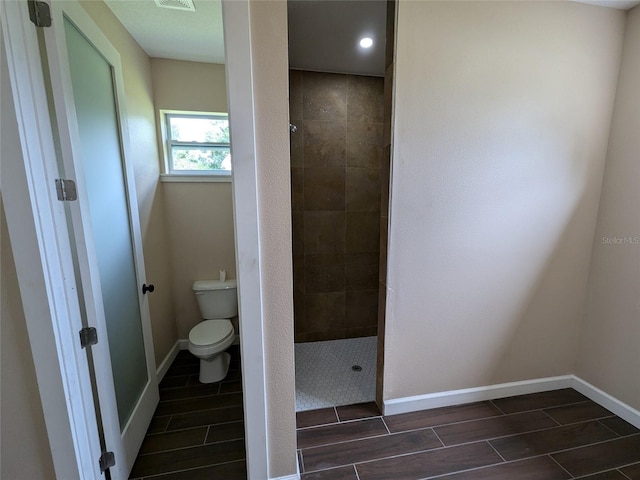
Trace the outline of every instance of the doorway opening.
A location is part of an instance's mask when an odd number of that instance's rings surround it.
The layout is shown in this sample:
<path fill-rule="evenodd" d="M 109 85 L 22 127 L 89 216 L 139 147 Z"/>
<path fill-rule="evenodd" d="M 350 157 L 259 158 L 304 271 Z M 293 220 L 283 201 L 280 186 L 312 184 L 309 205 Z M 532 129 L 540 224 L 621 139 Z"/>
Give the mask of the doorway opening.
<path fill-rule="evenodd" d="M 296 410 L 301 411 L 381 400 L 384 330 L 390 161 L 391 104 L 395 2 L 362 1 L 358 2 L 343 1 L 331 2 L 288 0 L 290 89 L 292 221 L 293 243 Z"/>
<path fill-rule="evenodd" d="M 36 114 L 32 114 L 31 108 L 31 97 L 29 94 L 44 92 L 44 88 L 41 88 L 41 81 L 39 82 L 38 75 L 32 75 L 34 62 L 21 61 L 19 62 L 13 62 L 9 61 L 5 62 L 3 57 L 3 70 L 6 63 L 12 67 L 10 73 L 17 71 L 16 77 L 20 80 L 25 80 L 21 82 L 26 88 L 21 87 L 15 97 L 20 99 L 25 98 L 29 100 L 26 104 L 28 108 L 16 112 L 17 115 L 22 115 L 24 110 L 28 113 L 22 117 L 27 121 L 23 124 L 30 125 L 37 122 L 39 127 L 41 122 L 46 128 L 38 128 L 24 129 L 29 136 L 29 140 L 35 137 L 34 141 L 24 142 L 23 145 L 27 143 L 30 147 L 26 152 L 25 157 L 29 163 L 22 164 L 22 162 L 12 162 L 15 163 L 20 163 L 20 169 L 16 168 L 10 173 L 17 175 L 24 175 L 22 169 L 29 171 L 33 162 L 38 162 L 42 159 L 46 159 L 46 168 L 37 168 L 32 170 L 37 173 L 32 177 L 36 180 L 29 184 L 30 179 L 27 175 L 27 185 L 29 188 L 28 193 L 38 192 L 38 201 L 42 196 L 46 201 L 38 202 L 38 206 L 43 205 L 47 208 L 46 212 L 53 211 L 56 219 L 64 218 L 60 213 L 60 208 L 56 209 L 52 208 L 60 205 L 52 199 L 55 199 L 55 189 L 53 179 L 49 178 L 53 176 L 58 172 L 53 172 L 54 168 L 48 168 L 56 162 L 51 160 L 54 156 L 50 154 L 55 150 L 53 147 L 49 148 L 40 148 L 44 145 L 48 147 L 53 143 L 49 137 L 42 135 L 42 132 L 51 130 L 49 123 L 50 118 L 48 112 L 41 110 L 46 110 L 46 97 L 42 96 L 44 100 L 37 103 L 37 112 Z M 57 417 L 57 415 L 47 415 L 46 422 L 48 427 L 52 424 L 55 428 L 49 430 L 50 441 L 52 445 L 55 439 L 58 446 L 55 450 L 54 455 L 54 461 L 57 474 L 65 478 L 71 478 L 74 476 L 65 472 L 70 471 L 81 471 L 81 472 L 97 470 L 98 473 L 88 474 L 93 478 L 100 476 L 98 462 L 94 461 L 101 455 L 95 453 L 102 450 L 95 439 L 99 436 L 91 430 L 96 426 L 92 421 L 76 423 L 71 426 L 73 427 L 78 426 L 77 431 L 81 434 L 79 438 L 67 438 L 62 436 L 67 435 L 69 428 L 68 424 L 84 416 L 84 419 L 90 419 L 93 414 L 93 405 L 91 392 L 85 386 L 90 383 L 88 382 L 68 382 L 62 386 L 67 386 L 71 383 L 71 387 L 79 387 L 75 390 L 73 390 L 72 395 L 67 396 L 63 399 L 73 403 L 74 408 L 79 403 L 81 408 L 68 409 L 65 413 L 69 413 L 69 416 L 63 418 L 60 414 L 61 420 L 51 417 Z M 42 334 L 43 325 L 39 325 L 34 322 L 47 323 L 42 321 L 42 315 L 36 315 L 32 312 L 45 308 L 40 305 L 48 301 L 52 298 L 39 295 L 25 307 L 25 316 L 28 318 L 29 328 L 34 327 L 39 334 L 35 339 L 39 342 L 34 341 L 32 345 L 38 346 L 42 343 L 46 343 L 48 349 L 52 343 L 50 339 L 58 340 L 59 337 L 64 334 L 64 345 L 69 345 L 69 348 L 66 348 L 66 352 L 72 352 L 76 351 L 71 346 L 77 344 L 77 333 L 80 329 L 79 322 L 75 321 L 79 315 L 59 315 L 58 310 L 63 311 L 58 305 L 66 306 L 70 303 L 73 308 L 76 304 L 72 302 L 78 300 L 73 298 L 73 288 L 58 288 L 59 285 L 65 286 L 70 285 L 73 275 L 70 274 L 65 276 L 61 275 L 62 279 L 58 281 L 58 276 L 54 278 L 55 282 L 51 283 L 57 287 L 54 290 L 56 303 L 47 303 L 47 307 L 52 307 L 52 316 L 57 323 L 51 323 L 59 328 L 50 335 Z M 251 421 L 246 421 L 247 429 L 251 426 L 254 431 L 259 431 L 253 435 L 248 435 L 247 442 L 251 448 L 251 455 L 247 454 L 247 463 L 252 466 L 253 470 L 262 471 L 266 470 L 266 447 L 262 441 L 264 437 L 264 432 L 260 432 L 260 426 L 264 424 L 264 398 L 260 396 L 264 389 L 264 379 L 256 373 L 253 377 L 252 381 L 247 381 L 247 384 L 251 385 L 253 395 L 246 395 L 251 398 L 245 403 L 249 406 L 244 409 Z M 53 398 L 58 399 L 59 389 L 56 380 L 58 377 L 54 375 L 42 375 L 42 371 L 50 371 L 45 368 L 52 364 L 56 375 L 63 371 L 64 375 L 63 382 L 71 378 L 73 381 L 81 375 L 74 376 L 77 369 L 84 376 L 85 370 L 84 355 L 78 355 L 72 359 L 70 354 L 64 358 L 68 362 L 64 364 L 55 361 L 60 359 L 54 355 L 51 355 L 51 350 L 45 349 L 33 348 L 35 362 L 38 372 L 38 376 L 39 384 L 42 384 L 41 392 L 44 404 L 48 403 L 44 399 Z M 22 37 L 30 40 L 26 47 L 22 49 L 22 42 L 6 42 L 3 46 L 8 44 L 7 50 L 11 58 L 25 59 L 32 60 L 31 54 L 38 51 L 37 46 L 37 42 L 33 41 L 35 36 L 30 34 L 34 31 L 34 26 L 29 22 L 29 18 L 23 14 L 27 9 L 25 3 L 15 3 L 15 5 L 7 8 L 11 15 L 4 15 L 5 9 L 3 3 L 3 20 L 10 18 L 11 20 L 2 23 L 3 36 L 7 30 L 6 28 L 8 24 L 13 24 L 17 28 L 12 28 L 8 38 L 12 39 L 17 35 L 22 35 Z M 253 139 L 253 125 L 245 119 L 249 118 L 253 118 L 252 104 L 244 105 L 238 98 L 242 99 L 247 98 L 246 89 L 252 85 L 240 82 L 241 86 L 234 85 L 230 90 L 234 105 L 240 105 L 240 110 L 234 109 L 234 116 L 239 127 L 236 127 L 236 132 L 240 132 L 238 138 L 248 137 L 246 142 L 237 142 L 241 145 L 236 149 L 248 158 L 253 158 L 253 154 L 255 150 L 254 146 L 251 140 Z M 232 17 L 232 23 L 239 26 L 239 28 L 233 29 L 234 33 L 230 34 L 232 41 L 228 44 L 235 45 L 230 52 L 244 60 L 249 58 L 250 46 L 243 43 L 244 37 L 248 35 L 249 29 L 248 20 L 249 6 L 247 2 L 228 2 L 228 10 L 232 12 L 226 17 Z M 238 250 L 246 255 L 250 248 L 247 248 L 247 244 L 254 241 L 257 235 L 253 235 L 250 240 L 244 240 L 247 238 L 246 231 L 255 226 L 249 221 L 245 221 L 238 235 L 239 240 Z M 25 243 L 27 247 L 20 249 L 16 249 L 16 262 L 21 267 L 27 267 L 36 262 L 26 260 L 27 253 L 31 253 L 33 245 Z M 11 213 L 12 222 L 9 228 L 11 235 L 15 229 L 13 226 L 27 225 L 27 228 L 31 228 L 32 224 L 26 224 L 32 217 L 20 219 L 20 215 L 13 215 L 15 213 L 21 213 L 19 208 L 15 208 Z M 70 260 L 67 262 L 69 255 L 66 255 L 68 248 L 64 248 L 56 250 L 58 243 L 47 242 L 47 254 L 54 251 L 58 252 L 62 251 L 64 263 L 65 268 L 72 263 Z M 232 78 L 244 79 L 250 77 L 245 70 L 251 70 L 245 66 L 250 63 L 247 61 L 234 62 L 234 65 L 240 65 L 243 67 L 234 69 L 240 72 L 235 72 Z M 66 234 L 57 235 L 59 232 L 55 228 L 55 234 L 51 233 L 54 229 L 47 229 L 49 224 L 46 224 L 47 228 L 41 229 L 44 231 L 43 236 L 48 239 L 47 234 L 55 240 L 59 239 L 66 240 Z M 34 296 L 35 288 L 25 288 L 23 285 L 23 278 L 21 275 L 20 282 L 21 291 L 26 293 L 28 291 L 30 296 Z M 43 253 L 43 265 L 45 265 L 44 261 L 60 262 L 57 256 L 48 254 L 46 257 Z M 246 171 L 249 167 L 245 164 L 245 171 L 236 177 L 244 181 L 249 174 Z M 259 323 L 261 317 L 259 308 L 259 304 L 254 310 L 258 310 L 258 315 L 248 315 Z M 34 277 L 39 275 L 42 276 L 40 271 L 35 268 L 22 268 L 29 273 L 29 270 L 34 272 Z M 24 187 L 21 192 L 19 188 L 15 188 L 9 192 L 17 197 L 19 193 L 25 192 Z M 37 228 L 39 218 L 44 216 L 48 220 L 47 215 L 34 215 L 35 219 L 33 223 Z M 252 363 L 252 368 L 257 372 L 262 371 L 255 365 L 263 360 L 260 359 Z M 23 202 L 25 205 L 19 204 L 18 206 L 23 209 L 30 208 L 33 206 L 28 202 Z M 46 377 L 55 379 L 51 382 L 40 382 L 41 379 Z M 21 235 L 25 237 L 24 233 L 26 228 L 22 229 L 17 229 L 17 235 Z M 96 5 L 98 9 L 105 9 L 102 3 L 91 4 Z M 14 55 L 15 51 L 21 52 L 26 51 L 27 55 Z M 249 345 L 248 349 L 255 346 L 250 341 L 242 343 Z M 12 76 L 12 89 L 18 84 Z M 142 101 L 149 100 L 144 94 L 139 96 Z M 130 58 L 129 53 L 129 49 L 125 49 L 126 53 L 123 57 Z M 252 299 L 257 296 L 248 294 L 244 296 Z M 73 267 L 69 267 L 69 270 L 64 269 L 64 273 L 71 272 Z M 255 174 L 255 162 L 250 166 L 254 169 L 252 173 Z M 250 351 L 255 352 L 262 351 L 257 348 L 254 348 Z M 145 125 L 152 125 L 153 122 L 144 121 Z M 34 234 L 30 237 L 40 239 L 41 237 Z M 249 189 L 245 188 L 242 193 L 246 195 Z M 34 53 L 34 58 L 38 58 L 36 63 L 40 63 L 39 58 Z M 63 300 L 58 301 L 58 298 L 64 295 L 65 295 Z M 136 140 L 141 140 L 139 135 L 136 135 Z M 153 156 L 140 156 L 143 158 L 150 158 Z M 33 183 L 39 187 L 32 189 Z M 55 433 L 61 432 L 61 434 L 56 437 Z M 138 53 L 134 48 L 132 54 Z M 25 31 L 29 33 L 27 36 L 23 34 Z M 149 85 L 142 81 L 141 85 Z M 244 203 L 238 202 L 236 203 L 244 206 Z M 58 270 L 54 270 L 54 274 L 58 274 Z M 34 206 L 33 212 L 29 211 L 30 214 L 36 211 Z M 257 329 L 256 328 L 260 337 L 261 331 Z M 148 220 L 143 213 L 143 219 Z M 162 367 L 162 363 L 160 363 L 159 372 Z M 15 48 L 19 43 L 20 49 Z M 6 189 L 3 194 L 7 193 L 9 189 Z M 75 447 L 75 451 L 68 451 Z M 144 67 L 144 62 L 141 62 L 141 66 Z M 38 155 L 43 152 L 47 155 Z M 99 15 L 94 18 L 101 19 Z M 56 22 L 59 26 L 62 22 Z M 20 68 L 12 68 L 17 65 Z M 59 346 L 59 342 L 53 346 Z M 155 190 L 148 189 L 153 193 Z M 51 196 L 52 188 L 54 194 Z M 251 251 L 248 253 L 252 254 L 255 252 Z M 47 276 L 44 281 L 49 280 Z M 26 66 L 32 69 L 27 70 Z M 243 276 L 248 279 L 250 276 Z M 33 332 L 30 330 L 30 337 Z M 40 68 L 36 68 L 36 73 Z M 145 143 L 138 141 L 135 143 Z M 18 181 L 14 183 L 18 186 Z M 249 288 L 250 290 L 253 285 L 250 285 Z M 55 317 L 53 317 L 53 313 L 56 313 Z M 53 335 L 58 332 L 58 336 Z M 258 472 L 257 476 L 262 476 Z M 21 129 L 20 134 L 24 133 Z M 51 182 L 45 180 L 51 179 Z M 237 182 L 239 185 L 243 182 Z M 139 131 L 138 134 L 144 133 Z M 283 141 L 281 144 L 286 145 Z M 61 318 L 60 322 L 56 321 Z M 77 366 L 76 370 L 72 369 Z M 250 131 L 248 135 L 246 131 Z M 34 131 L 35 135 L 31 135 Z M 31 149 L 31 145 L 35 146 Z M 34 319 L 33 323 L 30 319 Z M 172 341 L 176 341 L 174 337 Z M 37 88 L 34 88 L 34 83 Z M 44 160 L 41 161 L 44 165 Z M 155 172 L 151 171 L 152 175 Z M 19 179 L 22 183 L 22 178 Z M 150 206 L 147 203 L 146 207 Z M 56 307 L 54 312 L 53 307 Z M 153 375 L 155 378 L 155 371 Z M 20 102 L 16 102 L 18 105 Z M 259 288 L 259 284 L 256 286 Z M 39 162 L 37 165 L 40 166 Z M 65 420 L 70 419 L 70 421 Z"/>

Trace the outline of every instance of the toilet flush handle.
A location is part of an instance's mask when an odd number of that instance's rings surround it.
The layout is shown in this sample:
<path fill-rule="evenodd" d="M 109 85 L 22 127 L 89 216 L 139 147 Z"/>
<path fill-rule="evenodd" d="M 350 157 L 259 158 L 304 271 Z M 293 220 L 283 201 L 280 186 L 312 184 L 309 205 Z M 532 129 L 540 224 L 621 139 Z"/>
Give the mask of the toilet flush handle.
<path fill-rule="evenodd" d="M 148 292 L 153 293 L 155 288 L 153 284 L 148 284 L 150 285 L 143 284 L 142 289 L 142 293 L 145 294 Z"/>

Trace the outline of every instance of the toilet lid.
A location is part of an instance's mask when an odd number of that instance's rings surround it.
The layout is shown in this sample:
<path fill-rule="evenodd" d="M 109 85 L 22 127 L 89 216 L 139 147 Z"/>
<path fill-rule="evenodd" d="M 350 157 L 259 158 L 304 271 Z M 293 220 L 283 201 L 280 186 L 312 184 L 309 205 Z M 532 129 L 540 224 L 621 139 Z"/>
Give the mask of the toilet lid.
<path fill-rule="evenodd" d="M 228 320 L 207 320 L 200 323 L 190 330 L 189 340 L 192 344 L 202 346 L 215 344 L 220 342 L 233 334 L 233 324 Z"/>

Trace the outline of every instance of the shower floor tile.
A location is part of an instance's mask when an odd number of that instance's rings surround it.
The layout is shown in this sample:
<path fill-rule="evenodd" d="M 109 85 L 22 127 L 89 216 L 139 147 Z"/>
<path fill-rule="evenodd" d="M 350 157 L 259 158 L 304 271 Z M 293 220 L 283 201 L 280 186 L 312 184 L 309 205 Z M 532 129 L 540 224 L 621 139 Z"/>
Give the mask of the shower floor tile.
<path fill-rule="evenodd" d="M 301 343 L 295 344 L 296 411 L 314 410 L 322 408 L 370 402 L 375 399 L 376 352 L 377 344 L 377 336 L 329 341 Z M 353 371 L 353 365 L 361 366 L 361 371 Z"/>

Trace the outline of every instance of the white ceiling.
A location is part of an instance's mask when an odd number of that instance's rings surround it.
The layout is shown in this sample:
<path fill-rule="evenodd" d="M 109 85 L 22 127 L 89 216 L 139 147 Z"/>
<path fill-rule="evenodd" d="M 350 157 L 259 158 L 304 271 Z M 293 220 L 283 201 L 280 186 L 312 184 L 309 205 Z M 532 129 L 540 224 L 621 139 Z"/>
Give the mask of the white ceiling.
<path fill-rule="evenodd" d="M 386 2 L 377 0 L 341 1 L 313 0 L 288 0 L 289 57 L 290 66 L 295 69 L 380 76 L 384 76 L 384 66 L 386 27 Z M 374 43 L 370 49 L 364 49 L 359 46 L 359 41 L 364 35 L 373 39 Z"/>
<path fill-rule="evenodd" d="M 192 0 L 196 11 L 185 11 L 158 7 L 153 0 L 104 0 L 107 5 L 148 55 L 152 57 L 221 64 L 225 63 L 224 45 L 221 4 L 220 0 Z"/>
<path fill-rule="evenodd" d="M 379 0 L 336 1 L 331 0 L 294 0 L 288 2 L 290 63 L 293 68 L 322 71 L 376 75 L 384 75 L 384 44 L 386 9 L 386 2 Z M 195 12 L 161 8 L 152 0 L 105 0 L 107 5 L 150 57 L 174 59 L 213 63 L 224 63 L 224 42 L 220 0 L 193 0 Z M 360 35 L 365 33 L 374 39 L 374 46 L 366 52 L 357 45 Z"/>
<path fill-rule="evenodd" d="M 320 71 L 374 75 L 383 75 L 384 67 L 386 0 L 288 0 L 289 28 L 289 55 L 291 68 Z M 224 45 L 221 6 L 221 0 L 193 0 L 195 12 L 161 8 L 157 6 L 154 0 L 105 0 L 107 5 L 150 57 L 174 59 L 211 63 L 224 63 Z M 580 2 L 627 10 L 640 4 L 640 0 L 574 0 Z M 363 33 L 374 38 L 374 47 L 365 52 L 357 43 Z"/>

